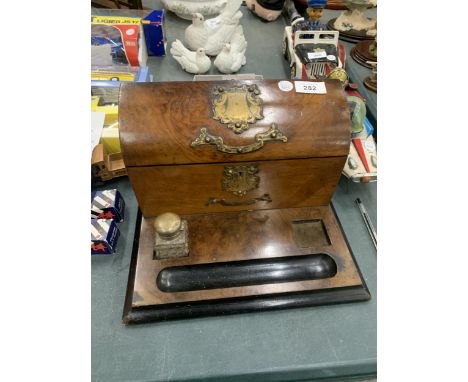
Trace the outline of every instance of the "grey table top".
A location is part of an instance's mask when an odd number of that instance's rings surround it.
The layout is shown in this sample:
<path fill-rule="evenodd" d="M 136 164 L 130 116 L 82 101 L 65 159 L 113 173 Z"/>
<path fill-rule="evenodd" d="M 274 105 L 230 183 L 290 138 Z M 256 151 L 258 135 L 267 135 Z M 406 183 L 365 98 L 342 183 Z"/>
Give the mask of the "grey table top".
<path fill-rule="evenodd" d="M 283 381 L 337 378 L 376 374 L 376 253 L 354 201 L 357 196 L 364 202 L 372 220 L 376 225 L 376 184 L 353 184 L 342 178 L 333 197 L 333 203 L 355 257 L 373 298 L 367 302 L 338 305 L 167 322 L 125 327 L 121 320 L 136 222 L 137 203 L 127 177 L 107 182 L 106 188 L 118 188 L 126 202 L 125 221 L 119 225 L 121 232 L 116 254 L 108 257 L 92 256 L 92 381 L 183 381 L 204 380 Z M 263 23 L 244 9 L 243 25 L 248 44 L 247 63 L 241 72 L 261 74 L 266 78 L 288 78 L 288 68 L 281 54 L 281 41 L 284 24 L 282 20 L 271 23 Z M 179 69 L 171 56 L 163 58 L 150 58 L 149 65 L 157 81 L 170 80 L 191 80 L 192 76 Z M 169 42 L 182 37 L 184 28 L 189 23 L 167 14 L 167 31 Z"/>

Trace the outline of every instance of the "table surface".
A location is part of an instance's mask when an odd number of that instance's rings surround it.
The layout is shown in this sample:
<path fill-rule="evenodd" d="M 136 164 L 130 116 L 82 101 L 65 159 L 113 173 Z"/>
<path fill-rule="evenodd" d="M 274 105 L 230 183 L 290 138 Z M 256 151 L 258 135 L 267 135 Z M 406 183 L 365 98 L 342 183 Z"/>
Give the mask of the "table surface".
<path fill-rule="evenodd" d="M 285 381 L 325 379 L 376 374 L 376 252 L 354 201 L 358 196 L 363 201 L 375 226 L 377 214 L 376 208 L 377 188 L 376 183 L 364 185 L 349 182 L 342 177 L 333 198 L 333 203 L 355 257 L 372 296 L 371 301 L 338 305 L 165 322 L 125 327 L 121 321 L 137 215 L 137 203 L 127 177 L 106 182 L 105 189 L 118 188 L 126 202 L 125 221 L 119 224 L 121 235 L 115 256 L 92 256 L 92 381 L 189 381 L 200 380 Z M 240 72 L 261 74 L 267 79 L 288 79 L 289 69 L 281 53 L 281 42 L 285 23 L 282 18 L 272 23 L 263 23 L 242 6 L 244 16 L 241 20 L 248 43 L 247 63 Z M 148 64 L 157 81 L 192 80 L 192 76 L 182 71 L 169 54 L 165 58 L 151 57 Z M 169 44 L 177 38 L 183 40 L 183 31 L 189 23 L 168 12 L 166 30 Z M 326 10 L 324 19 L 336 16 L 337 12 Z M 213 67 L 210 74 L 217 74 Z"/>

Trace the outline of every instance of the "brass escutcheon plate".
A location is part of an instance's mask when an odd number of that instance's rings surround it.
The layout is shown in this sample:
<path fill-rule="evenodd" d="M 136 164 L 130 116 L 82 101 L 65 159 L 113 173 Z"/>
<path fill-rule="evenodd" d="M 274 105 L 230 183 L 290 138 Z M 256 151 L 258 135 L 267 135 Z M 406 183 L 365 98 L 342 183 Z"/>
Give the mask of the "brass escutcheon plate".
<path fill-rule="evenodd" d="M 244 196 L 247 192 L 255 189 L 259 187 L 260 178 L 257 174 L 259 170 L 256 165 L 250 164 L 252 165 L 225 166 L 222 181 L 222 187 L 223 191 L 227 191 L 232 193 L 237 196 Z"/>
<path fill-rule="evenodd" d="M 213 119 L 217 120 L 224 124 L 230 129 L 239 134 L 249 129 L 249 124 L 255 123 L 256 120 L 263 119 L 263 100 L 259 97 L 260 91 L 257 85 L 244 85 L 236 87 L 228 87 L 218 86 L 213 89 Z"/>

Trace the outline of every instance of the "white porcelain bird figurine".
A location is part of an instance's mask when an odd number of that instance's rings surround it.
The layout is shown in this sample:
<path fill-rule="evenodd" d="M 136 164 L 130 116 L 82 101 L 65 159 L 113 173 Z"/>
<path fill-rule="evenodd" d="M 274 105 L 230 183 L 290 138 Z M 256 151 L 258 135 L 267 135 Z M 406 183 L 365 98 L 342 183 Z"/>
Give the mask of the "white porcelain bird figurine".
<path fill-rule="evenodd" d="M 192 24 L 187 27 L 185 31 L 185 42 L 189 48 L 195 50 L 200 47 L 204 47 L 205 44 L 208 38 L 209 29 L 205 23 L 204 16 L 199 13 L 192 13 Z"/>
<path fill-rule="evenodd" d="M 203 47 L 207 55 L 216 56 L 222 49 L 225 43 L 229 43 L 232 37 L 235 32 L 243 13 L 238 10 L 243 0 L 229 0 L 219 16 L 205 21 L 203 16 L 199 13 L 194 13 L 192 19 L 192 25 L 188 26 L 185 31 L 185 41 L 188 47 L 194 50 Z"/>
<path fill-rule="evenodd" d="M 245 53 L 247 45 L 244 35 L 240 33 L 236 33 L 233 38 L 231 43 L 226 43 L 223 48 L 214 61 L 215 67 L 221 72 L 227 74 L 234 73 L 238 71 L 246 62 Z"/>
<path fill-rule="evenodd" d="M 174 58 L 181 66 L 184 70 L 190 73 L 195 74 L 199 74 L 206 73 L 210 69 L 211 65 L 211 60 L 207 56 L 203 48 L 198 48 L 194 53 L 188 49 L 178 40 L 175 40 L 172 44 L 170 52 Z"/>
<path fill-rule="evenodd" d="M 238 24 L 240 19 L 242 16 L 242 12 L 239 10 L 243 0 L 228 0 L 225 7 L 222 11 L 219 16 L 214 19 L 218 18 L 224 23 L 234 23 Z"/>
<path fill-rule="evenodd" d="M 226 43 L 223 48 L 214 61 L 215 66 L 221 73 L 229 74 L 237 72 L 241 68 L 243 61 L 244 63 L 245 58 L 242 54 L 232 51 L 230 43 Z"/>
<path fill-rule="evenodd" d="M 247 42 L 244 35 L 242 26 L 240 25 L 238 26 L 237 26 L 236 30 L 230 42 L 231 46 L 232 49 L 245 55 L 245 51 L 247 47 Z M 245 63 L 244 61 L 243 66 Z"/>

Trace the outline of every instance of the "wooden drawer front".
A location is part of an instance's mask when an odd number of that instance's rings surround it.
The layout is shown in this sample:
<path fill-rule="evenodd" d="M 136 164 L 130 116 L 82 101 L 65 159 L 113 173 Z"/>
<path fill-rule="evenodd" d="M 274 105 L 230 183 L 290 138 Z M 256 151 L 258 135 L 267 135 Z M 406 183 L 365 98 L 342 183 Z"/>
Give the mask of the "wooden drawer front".
<path fill-rule="evenodd" d="M 238 163 L 168 166 L 128 167 L 128 174 L 144 217 L 151 217 L 167 211 L 183 214 L 236 211 L 246 210 L 301 207 L 325 205 L 329 203 L 338 182 L 346 157 L 322 158 Z M 229 191 L 223 190 L 223 179 L 226 179 L 225 166 L 252 166 L 258 170 L 255 175 L 259 177 L 258 185 L 240 197 Z M 238 186 L 246 178 L 224 181 L 230 186 L 234 185 L 234 189 L 243 189 Z M 271 198 L 271 202 L 264 201 Z M 208 204 L 210 198 L 212 203 Z"/>

